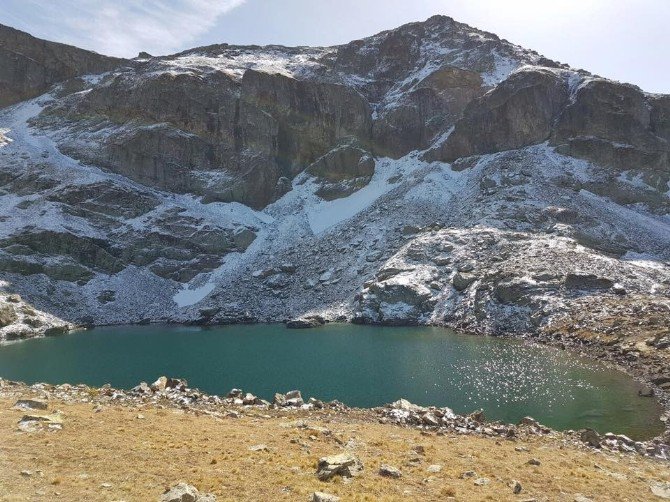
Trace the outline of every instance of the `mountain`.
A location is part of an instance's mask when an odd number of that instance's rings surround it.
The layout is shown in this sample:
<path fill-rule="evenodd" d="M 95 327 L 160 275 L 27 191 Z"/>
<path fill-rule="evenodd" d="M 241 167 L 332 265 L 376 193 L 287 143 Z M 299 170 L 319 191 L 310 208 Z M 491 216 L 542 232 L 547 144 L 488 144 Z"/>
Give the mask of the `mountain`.
<path fill-rule="evenodd" d="M 88 51 L 58 43 L 37 39 L 26 33 L 0 24 L 0 108 L 43 94 L 55 84 L 78 76 L 101 73 L 115 68 L 124 62 L 120 59 L 104 56 Z"/>
<path fill-rule="evenodd" d="M 14 63 L 0 65 L 0 103 L 13 105 L 0 110 L 0 266 L 7 293 L 18 293 L 38 308 L 73 323 L 190 322 L 199 324 L 282 320 L 307 317 L 381 324 L 443 324 L 482 333 L 515 333 L 596 340 L 638 354 L 667 342 L 670 304 L 670 96 L 647 94 L 638 88 L 576 70 L 442 15 L 337 47 L 304 47 L 211 45 L 168 56 L 119 60 L 36 39 L 6 27 L 0 30 L 1 57 Z M 40 334 L 48 323 L 34 327 L 11 321 L 0 332 L 6 339 Z M 652 363 L 647 371 L 665 371 Z"/>

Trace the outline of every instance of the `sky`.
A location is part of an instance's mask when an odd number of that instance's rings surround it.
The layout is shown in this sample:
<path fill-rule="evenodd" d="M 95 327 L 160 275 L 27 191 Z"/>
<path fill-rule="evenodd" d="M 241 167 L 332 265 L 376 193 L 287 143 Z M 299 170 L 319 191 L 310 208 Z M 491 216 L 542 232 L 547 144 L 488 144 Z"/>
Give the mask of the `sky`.
<path fill-rule="evenodd" d="M 155 55 L 169 54 L 197 46 L 219 43 L 242 44 L 327 45 L 344 43 L 413 21 L 424 20 L 435 14 L 444 14 L 481 29 L 493 32 L 512 42 L 537 51 L 550 58 L 610 78 L 636 84 L 647 91 L 670 93 L 670 0 L 0 0 L 0 23 L 26 31 L 41 38 L 67 43 L 109 55 L 133 57 L 143 50 Z"/>

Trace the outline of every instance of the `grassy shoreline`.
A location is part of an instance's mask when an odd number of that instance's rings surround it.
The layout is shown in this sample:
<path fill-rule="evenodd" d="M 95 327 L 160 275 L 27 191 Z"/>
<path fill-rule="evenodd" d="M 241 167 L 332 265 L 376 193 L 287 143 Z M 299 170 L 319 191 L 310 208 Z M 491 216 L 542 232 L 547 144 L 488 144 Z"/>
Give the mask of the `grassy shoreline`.
<path fill-rule="evenodd" d="M 165 489 L 182 481 L 195 485 L 200 491 L 214 493 L 218 500 L 308 500 L 313 491 L 328 492 L 349 500 L 575 500 L 579 495 L 596 500 L 657 500 L 650 487 L 670 481 L 668 462 L 642 456 L 589 448 L 564 433 L 551 431 L 537 435 L 521 427 L 514 436 L 489 436 L 485 433 L 460 434 L 454 431 L 381 423 L 379 415 L 371 409 L 311 409 L 219 405 L 213 406 L 187 406 L 161 396 L 156 399 L 125 399 L 108 388 L 12 384 L 4 381 L 0 389 L 0 500 L 157 500 Z M 315 475 L 318 458 L 344 452 L 355 454 L 364 464 L 363 472 L 355 478 L 320 482 Z M 17 424 L 28 411 L 13 407 L 18 399 L 45 399 L 49 409 L 30 413 L 57 415 L 62 425 L 56 428 L 40 427 L 33 431 L 20 430 Z M 403 473 L 401 478 L 393 479 L 379 475 L 381 464 L 393 465 Z M 514 494 L 510 486 L 514 480 L 522 485 L 522 493 Z M 539 465 L 528 464 L 529 460 L 539 460 Z M 486 478 L 481 486 L 474 482 Z"/>

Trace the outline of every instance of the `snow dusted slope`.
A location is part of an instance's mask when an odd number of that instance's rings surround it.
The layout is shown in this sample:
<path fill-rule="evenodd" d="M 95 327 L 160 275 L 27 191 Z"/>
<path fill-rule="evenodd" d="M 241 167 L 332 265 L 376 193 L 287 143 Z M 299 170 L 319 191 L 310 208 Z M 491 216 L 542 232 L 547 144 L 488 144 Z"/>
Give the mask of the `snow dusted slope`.
<path fill-rule="evenodd" d="M 108 73 L 67 81 L 40 97 L 0 111 L 0 267 L 5 292 L 18 292 L 42 309 L 69 321 L 98 324 L 155 321 L 210 323 L 273 321 L 318 314 L 326 318 L 388 324 L 427 323 L 452 325 L 483 332 L 534 332 L 555 326 L 572 310 L 614 302 L 628 313 L 642 305 L 665 309 L 670 293 L 670 172 L 667 159 L 669 100 L 572 70 L 486 33 L 440 16 L 336 47 L 309 48 L 209 46 L 162 58 L 140 59 Z M 602 128 L 616 116 L 618 127 Z"/>

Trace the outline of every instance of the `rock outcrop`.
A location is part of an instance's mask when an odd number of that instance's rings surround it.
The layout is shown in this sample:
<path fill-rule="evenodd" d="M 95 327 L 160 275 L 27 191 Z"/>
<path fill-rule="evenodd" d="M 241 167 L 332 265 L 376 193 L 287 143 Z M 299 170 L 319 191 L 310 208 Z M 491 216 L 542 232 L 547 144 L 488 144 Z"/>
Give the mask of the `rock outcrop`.
<path fill-rule="evenodd" d="M 668 100 L 664 97 L 647 95 L 635 86 L 577 74 L 566 70 L 525 67 L 515 73 L 489 93 L 470 102 L 454 129 L 444 142 L 426 154 L 426 159 L 452 162 L 460 158 L 515 149 L 547 142 L 555 146 L 557 152 L 590 161 L 611 170 L 617 175 L 631 171 L 651 187 L 663 192 L 670 182 L 670 139 L 668 128 Z"/>
<path fill-rule="evenodd" d="M 181 193 L 194 193 L 205 196 L 208 201 L 240 202 L 256 208 L 263 207 L 283 193 L 276 190 L 280 177 L 291 179 L 346 138 L 368 139 L 371 127 L 369 104 L 356 92 L 345 86 L 322 82 L 304 81 L 282 75 L 246 70 L 241 78 L 234 78 L 221 71 L 193 74 L 189 72 L 175 74 L 170 61 L 150 61 L 134 70 L 111 76 L 87 93 L 74 95 L 50 107 L 36 123 L 57 130 L 61 149 L 73 157 L 104 167 L 146 185 Z M 80 133 L 88 136 L 86 143 L 81 140 Z"/>
<path fill-rule="evenodd" d="M 127 62 L 121 59 L 109 57 L 63 44 L 41 40 L 33 37 L 28 34 L 4 25 L 0 25 L 0 108 L 43 94 L 55 84 L 80 76 L 98 74 L 114 69 Z"/>
<path fill-rule="evenodd" d="M 43 336 L 55 336 L 64 334 L 75 328 L 74 324 L 67 322 L 47 313 L 40 311 L 24 301 L 19 295 L 0 292 L 0 342 Z M 25 407 L 31 407 L 28 402 Z"/>
<path fill-rule="evenodd" d="M 594 162 L 612 169 L 617 173 L 632 171 L 639 173 L 645 184 L 664 192 L 670 180 L 670 132 L 668 128 L 668 97 L 648 96 L 635 86 L 598 79 L 586 81 L 576 89 L 570 103 L 563 112 L 554 129 L 551 140 L 559 152 Z"/>
<path fill-rule="evenodd" d="M 542 69 L 527 67 L 515 73 L 487 94 L 470 102 L 464 112 L 463 117 L 456 124 L 453 131 L 439 148 L 439 152 L 432 152 L 431 159 L 452 162 L 460 158 L 509 150 L 513 150 L 547 141 L 551 135 L 554 122 L 568 102 L 569 93 L 567 76 L 553 69 Z"/>

